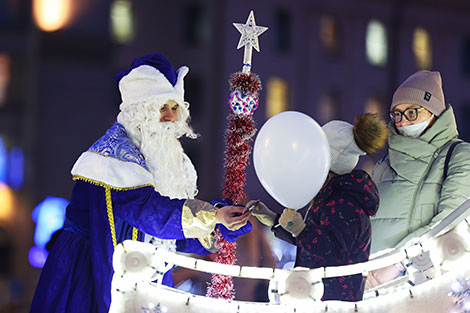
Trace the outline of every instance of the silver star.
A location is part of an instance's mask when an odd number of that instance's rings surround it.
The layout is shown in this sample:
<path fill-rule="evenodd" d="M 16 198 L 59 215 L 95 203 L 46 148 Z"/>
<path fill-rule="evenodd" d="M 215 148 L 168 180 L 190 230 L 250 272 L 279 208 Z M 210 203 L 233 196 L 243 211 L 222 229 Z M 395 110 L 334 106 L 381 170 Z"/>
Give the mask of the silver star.
<path fill-rule="evenodd" d="M 259 52 L 259 46 L 258 37 L 269 28 L 261 26 L 256 26 L 254 15 L 253 11 L 251 11 L 247 20 L 245 24 L 233 23 L 233 24 L 241 34 L 241 36 L 237 48 L 238 49 L 244 46 L 252 47 Z"/>

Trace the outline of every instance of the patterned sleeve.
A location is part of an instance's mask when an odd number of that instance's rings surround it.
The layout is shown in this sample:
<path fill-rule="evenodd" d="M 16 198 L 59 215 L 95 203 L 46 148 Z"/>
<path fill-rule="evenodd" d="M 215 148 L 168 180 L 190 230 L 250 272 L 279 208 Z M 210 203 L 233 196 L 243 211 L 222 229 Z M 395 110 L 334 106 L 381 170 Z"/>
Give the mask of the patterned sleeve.
<path fill-rule="evenodd" d="M 358 236 L 358 229 L 355 212 L 354 204 L 341 198 L 337 198 L 328 202 L 324 210 L 319 223 L 315 223 L 312 218 L 307 218 L 307 225 L 297 238 L 297 245 L 304 260 L 303 263 L 308 262 L 310 268 L 318 267 L 327 265 L 342 264 L 350 263 L 349 257 L 349 253 L 354 243 Z M 318 206 L 313 208 L 309 215 L 317 213 L 320 209 Z"/>
<path fill-rule="evenodd" d="M 188 238 L 202 238 L 206 237 L 210 235 L 214 229 L 216 224 L 216 208 L 209 203 L 204 201 L 193 199 L 189 199 L 184 202 L 182 209 L 182 216 L 181 223 L 185 237 Z"/>
<path fill-rule="evenodd" d="M 164 239 L 204 238 L 208 239 L 213 231 L 216 224 L 216 208 L 204 201 L 187 199 L 171 199 L 158 193 L 150 186 L 132 190 L 120 191 L 114 191 L 112 194 L 112 203 L 115 214 L 143 232 Z"/>

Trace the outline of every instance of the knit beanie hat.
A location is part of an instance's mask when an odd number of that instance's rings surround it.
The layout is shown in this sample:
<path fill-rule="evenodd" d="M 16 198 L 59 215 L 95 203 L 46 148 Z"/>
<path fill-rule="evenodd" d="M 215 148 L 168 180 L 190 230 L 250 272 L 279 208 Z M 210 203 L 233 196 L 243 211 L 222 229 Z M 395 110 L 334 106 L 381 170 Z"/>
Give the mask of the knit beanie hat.
<path fill-rule="evenodd" d="M 366 113 L 356 117 L 354 125 L 344 121 L 334 120 L 329 122 L 322 126 L 322 129 L 326 135 L 330 148 L 330 171 L 340 175 L 350 173 L 356 166 L 361 155 L 373 153 L 382 148 L 387 140 L 388 130 L 386 123 L 375 115 Z"/>
<path fill-rule="evenodd" d="M 406 103 L 415 104 L 423 107 L 432 113 L 436 116 L 438 116 L 446 109 L 442 85 L 441 74 L 437 71 L 432 72 L 425 70 L 421 70 L 412 75 L 402 83 L 394 93 L 390 110 L 393 110 L 394 107 L 399 104 Z"/>
<path fill-rule="evenodd" d="M 134 59 L 129 69 L 122 71 L 115 75 L 115 79 L 119 86 L 123 103 L 134 103 L 152 98 L 159 99 L 161 103 L 170 100 L 174 100 L 180 104 L 184 104 L 184 84 L 183 79 L 190 69 L 184 66 L 175 71 L 167 59 L 162 55 L 158 53 L 152 53 L 139 58 Z"/>

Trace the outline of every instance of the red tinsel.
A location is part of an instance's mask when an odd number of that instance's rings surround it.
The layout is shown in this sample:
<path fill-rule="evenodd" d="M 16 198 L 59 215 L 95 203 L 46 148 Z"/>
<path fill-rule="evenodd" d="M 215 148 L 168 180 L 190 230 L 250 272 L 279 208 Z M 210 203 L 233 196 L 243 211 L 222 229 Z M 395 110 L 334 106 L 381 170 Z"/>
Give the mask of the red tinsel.
<path fill-rule="evenodd" d="M 231 90 L 232 91 L 236 90 L 240 90 L 243 94 L 248 94 L 249 92 L 253 93 L 257 93 L 262 88 L 261 81 L 258 75 L 254 73 L 250 73 L 236 72 L 231 75 L 229 82 Z"/>
<path fill-rule="evenodd" d="M 230 114 L 229 118 L 229 125 L 226 132 L 225 171 L 225 181 L 222 195 L 224 199 L 229 199 L 235 204 L 239 204 L 245 197 L 244 187 L 245 185 L 245 170 L 251 150 L 249 143 L 256 131 L 255 124 L 252 116 L 245 116 Z M 260 79 L 257 74 L 251 73 L 235 72 L 229 80 L 231 91 L 239 90 L 244 94 L 252 93 L 257 96 L 258 91 L 262 88 Z M 233 284 L 231 276 L 214 274 L 207 290 L 207 296 L 214 298 L 233 299 L 234 295 Z M 215 260 L 218 263 L 233 265 L 236 261 L 235 252 L 237 246 L 236 242 L 227 242 L 223 237 L 217 228 L 215 235 L 215 245 L 218 250 L 217 256 Z"/>
<path fill-rule="evenodd" d="M 214 298 L 233 299 L 235 294 L 233 288 L 233 284 L 231 276 L 216 274 L 214 274 L 207 290 L 207 296 Z M 215 234 L 215 246 L 218 250 L 215 262 L 224 264 L 228 264 L 232 265 L 236 263 L 235 251 L 237 244 L 236 242 L 229 242 L 224 239 L 218 229 Z"/>
<path fill-rule="evenodd" d="M 226 170 L 225 177 L 225 182 L 223 188 L 223 199 L 229 199 L 235 204 L 240 203 L 245 197 L 244 187 L 245 185 L 245 170 L 251 150 L 249 142 L 256 132 L 255 124 L 252 116 L 242 116 L 231 114 L 229 117 L 229 126 L 226 132 L 226 139 L 227 145 L 225 153 L 225 166 Z M 215 298 L 233 299 L 234 295 L 233 284 L 231 276 L 214 274 L 207 290 L 207 296 Z M 235 253 L 237 243 L 225 241 L 218 229 L 215 236 L 218 253 L 215 261 L 224 264 L 234 264 L 236 260 Z"/>
<path fill-rule="evenodd" d="M 250 116 L 229 115 L 229 125 L 226 134 L 227 145 L 225 153 L 225 166 L 226 170 L 225 177 L 225 182 L 223 188 L 223 198 L 227 199 L 231 199 L 233 203 L 240 203 L 245 196 L 244 190 L 245 182 L 245 170 L 251 150 L 249 143 L 256 131 L 253 118 Z"/>

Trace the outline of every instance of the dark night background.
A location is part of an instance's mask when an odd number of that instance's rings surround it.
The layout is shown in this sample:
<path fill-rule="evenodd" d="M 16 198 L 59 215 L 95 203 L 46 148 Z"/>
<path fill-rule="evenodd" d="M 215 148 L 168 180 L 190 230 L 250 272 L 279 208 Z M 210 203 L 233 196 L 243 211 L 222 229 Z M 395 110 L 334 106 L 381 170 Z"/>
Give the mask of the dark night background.
<path fill-rule="evenodd" d="M 185 80 L 186 100 L 191 104 L 192 125 L 201 137 L 195 141 L 184 140 L 185 149 L 198 170 L 199 199 L 212 199 L 220 196 L 223 177 L 224 134 L 227 114 L 228 80 L 231 73 L 241 70 L 244 49 L 236 50 L 240 34 L 231 23 L 245 23 L 250 10 L 254 10 L 257 25 L 270 27 L 259 39 L 261 53 L 253 51 L 253 70 L 263 81 L 259 108 L 254 115 L 259 129 L 271 115 L 286 110 L 296 110 L 308 114 L 321 124 L 334 118 L 353 122 L 356 114 L 373 111 L 386 117 L 393 92 L 404 79 L 420 68 L 441 71 L 446 101 L 454 106 L 461 138 L 470 140 L 470 2 L 463 0 L 332 0 L 328 1 L 314 0 L 177 0 L 0 0 L 0 207 L 0 312 L 27 312 L 41 270 L 30 266 L 27 253 L 32 246 L 35 226 L 31 216 L 32 210 L 48 196 L 69 199 L 73 183 L 69 172 L 76 159 L 113 124 L 119 110 L 120 96 L 113 75 L 128 67 L 133 58 L 152 52 L 159 52 L 167 56 L 174 67 L 189 65 L 190 72 Z M 247 193 L 250 198 L 260 198 L 277 210 L 282 209 L 264 190 L 257 179 L 251 158 L 247 170 Z M 49 32 L 40 20 L 67 3 L 69 7 L 57 12 L 64 22 Z M 378 155 L 360 163 L 369 171 Z M 39 8 L 48 2 L 51 6 L 45 14 Z M 18 160 L 18 150 L 23 157 Z"/>

